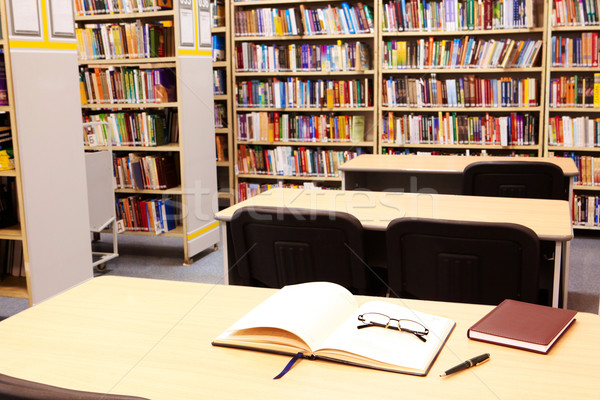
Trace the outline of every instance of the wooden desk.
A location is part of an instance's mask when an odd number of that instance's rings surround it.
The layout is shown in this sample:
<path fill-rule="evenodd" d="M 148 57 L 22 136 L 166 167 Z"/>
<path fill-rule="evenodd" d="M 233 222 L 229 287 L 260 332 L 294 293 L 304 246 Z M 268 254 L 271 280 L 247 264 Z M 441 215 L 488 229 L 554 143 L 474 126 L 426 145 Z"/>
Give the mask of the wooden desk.
<path fill-rule="evenodd" d="M 227 223 L 238 208 L 250 206 L 274 206 L 328 211 L 332 210 L 350 213 L 359 219 L 366 230 L 384 231 L 393 219 L 403 217 L 417 217 L 464 221 L 499 222 L 520 224 L 533 230 L 541 240 L 555 242 L 556 254 L 554 267 L 553 306 L 559 306 L 559 286 L 563 283 L 563 305 L 567 304 L 568 273 L 569 267 L 567 258 L 561 259 L 562 247 L 568 247 L 573 236 L 568 202 L 558 200 L 527 199 L 408 193 L 354 191 L 340 191 L 297 189 L 273 189 L 228 208 L 217 213 L 215 218 L 222 222 L 222 245 L 226 246 L 223 251 L 225 262 L 225 276 L 228 280 L 231 265 L 236 261 L 228 260 L 232 255 L 228 248 Z"/>
<path fill-rule="evenodd" d="M 211 346 L 211 341 L 234 322 L 274 292 L 269 289 L 105 276 L 93 279 L 10 318 L 0 323 L 0 372 L 17 377 L 74 389 L 143 396 L 154 400 L 219 399 L 374 399 L 396 393 L 403 398 L 424 399 L 593 399 L 600 393 L 600 340 L 600 316 L 578 312 L 576 322 L 547 355 L 543 355 L 469 340 L 465 331 L 489 310 L 489 306 L 389 299 L 420 311 L 448 317 L 456 321 L 456 326 L 427 377 L 418 377 L 318 361 L 301 360 L 285 377 L 276 381 L 272 379 L 288 361 L 288 357 L 264 353 Z M 491 362 L 446 378 L 439 378 L 441 372 L 471 357 L 486 352 L 491 354 Z M 359 303 L 369 298 L 359 297 Z"/>
<path fill-rule="evenodd" d="M 462 175 L 466 167 L 473 163 L 484 161 L 521 161 L 526 162 L 539 161 L 552 163 L 560 167 L 566 177 L 569 189 L 569 198 L 572 197 L 573 178 L 579 174 L 577 167 L 571 158 L 550 157 L 495 157 L 489 156 L 473 157 L 451 156 L 385 155 L 377 155 L 363 154 L 339 166 L 343 179 L 342 187 L 347 190 L 357 189 L 382 191 L 391 190 L 409 192 L 429 192 L 447 194 L 462 194 Z"/>

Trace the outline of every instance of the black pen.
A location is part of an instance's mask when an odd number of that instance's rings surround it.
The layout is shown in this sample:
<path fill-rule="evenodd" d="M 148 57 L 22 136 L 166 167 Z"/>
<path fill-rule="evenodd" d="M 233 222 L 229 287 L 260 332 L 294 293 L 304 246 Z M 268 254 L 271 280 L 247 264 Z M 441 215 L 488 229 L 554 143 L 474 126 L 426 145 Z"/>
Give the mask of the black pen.
<path fill-rule="evenodd" d="M 486 353 L 472 358 L 454 367 L 449 369 L 439 376 L 442 377 L 458 372 L 471 367 L 479 365 L 490 360 L 490 353 Z"/>

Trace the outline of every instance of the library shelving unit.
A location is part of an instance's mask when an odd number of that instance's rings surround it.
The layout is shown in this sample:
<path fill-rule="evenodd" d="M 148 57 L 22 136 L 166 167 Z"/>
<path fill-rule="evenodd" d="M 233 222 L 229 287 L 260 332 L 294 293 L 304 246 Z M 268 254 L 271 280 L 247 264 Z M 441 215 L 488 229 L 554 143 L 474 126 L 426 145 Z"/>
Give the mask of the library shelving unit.
<path fill-rule="evenodd" d="M 234 104 L 233 120 L 235 137 L 236 199 L 240 201 L 273 186 L 341 188 L 341 179 L 336 166 L 360 153 L 374 153 L 377 147 L 375 94 L 378 90 L 374 62 L 377 58 L 375 32 L 378 23 L 374 1 L 325 1 L 261 0 L 255 1 L 233 1 L 232 19 L 232 64 Z"/>
<path fill-rule="evenodd" d="M 217 176 L 219 207 L 228 207 L 234 204 L 234 174 L 233 141 L 232 106 L 231 45 L 231 30 L 230 26 L 231 14 L 231 1 L 225 0 L 211 0 L 211 6 L 212 22 L 211 29 L 213 37 L 213 59 L 215 115 L 215 136 L 217 168 Z"/>
<path fill-rule="evenodd" d="M 213 96 L 213 81 L 205 78 L 212 72 L 209 2 L 158 0 L 147 8 L 111 9 L 113 2 L 96 0 L 96 10 L 76 7 L 75 21 L 77 26 L 83 120 L 87 122 L 106 121 L 113 127 L 110 131 L 102 124 L 83 133 L 86 149 L 103 148 L 111 139 L 114 158 L 115 190 L 117 218 L 123 232 L 127 234 L 183 238 L 184 265 L 190 264 L 194 255 L 218 243 L 220 230 L 213 218 L 218 202 L 217 196 Z"/>
<path fill-rule="evenodd" d="M 77 55 L 72 19 L 73 13 L 70 3 L 54 4 L 51 10 L 47 0 L 36 2 L 35 7 L 24 6 L 20 1 L 0 0 L 0 10 L 2 65 L 0 90 L 3 104 L 0 108 L 0 132 L 3 138 L 2 149 L 12 146 L 14 153 L 14 169 L 0 170 L 0 182 L 12 191 L 11 197 L 17 216 L 15 223 L 0 229 L 0 256 L 2 260 L 2 271 L 0 275 L 0 296 L 28 299 L 31 306 L 93 277 L 91 248 L 90 244 L 85 169 L 82 144 L 80 139 L 81 123 L 79 116 L 79 89 L 76 81 Z M 13 220 L 3 212 L 0 221 L 3 226 Z"/>
<path fill-rule="evenodd" d="M 379 129 L 380 133 L 379 152 L 385 154 L 402 154 L 525 155 L 542 156 L 543 108 L 545 69 L 545 37 L 544 18 L 546 11 L 545 1 L 535 0 L 474 1 L 470 0 L 429 1 L 415 2 L 395 0 L 381 0 L 379 34 L 381 40 L 379 76 L 382 86 L 378 97 L 380 114 Z"/>
<path fill-rule="evenodd" d="M 575 180 L 572 203 L 574 229 L 600 229 L 599 211 L 600 185 L 600 72 L 598 65 L 600 26 L 600 2 L 595 0 L 591 2 L 581 2 L 569 0 L 552 1 L 552 10 L 548 18 L 548 69 L 545 128 L 546 146 L 546 156 L 572 157 L 581 172 Z"/>

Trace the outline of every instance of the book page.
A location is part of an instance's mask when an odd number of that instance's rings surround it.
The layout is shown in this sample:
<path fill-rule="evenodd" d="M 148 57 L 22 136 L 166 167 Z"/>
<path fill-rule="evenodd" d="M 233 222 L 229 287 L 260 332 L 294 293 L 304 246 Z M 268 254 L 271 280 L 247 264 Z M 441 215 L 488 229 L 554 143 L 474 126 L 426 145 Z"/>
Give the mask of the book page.
<path fill-rule="evenodd" d="M 446 318 L 423 313 L 388 302 L 378 301 L 372 301 L 364 304 L 321 344 L 316 354 L 333 358 L 385 368 L 395 368 L 416 372 L 427 370 L 429 365 L 436 355 L 454 326 L 454 322 Z M 411 333 L 379 327 L 372 327 L 357 329 L 362 323 L 358 320 L 358 315 L 367 312 L 378 312 L 397 319 L 407 319 L 419 322 L 429 329 L 429 333 L 424 337 L 428 340 L 424 342 Z"/>
<path fill-rule="evenodd" d="M 352 294 L 340 285 L 326 282 L 313 282 L 287 286 L 278 291 L 243 317 L 229 328 L 224 334 L 230 339 L 235 338 L 235 331 L 252 328 L 279 328 L 293 333 L 302 339 L 312 349 L 321 342 L 352 313 L 357 309 L 358 305 Z M 256 334 L 261 332 L 253 329 L 252 336 L 243 331 L 240 340 L 244 336 L 256 338 Z M 268 341 L 270 331 L 265 330 L 262 339 Z"/>

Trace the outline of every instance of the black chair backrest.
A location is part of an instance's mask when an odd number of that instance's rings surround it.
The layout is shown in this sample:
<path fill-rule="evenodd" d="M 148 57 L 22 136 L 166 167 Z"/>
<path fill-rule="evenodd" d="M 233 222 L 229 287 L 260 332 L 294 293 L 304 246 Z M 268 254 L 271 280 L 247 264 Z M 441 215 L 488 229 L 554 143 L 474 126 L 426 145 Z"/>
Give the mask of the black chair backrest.
<path fill-rule="evenodd" d="M 533 231 L 521 225 L 404 218 L 399 218 L 390 223 L 386 233 L 388 284 L 392 295 L 406 298 L 496 305 L 507 298 L 536 303 L 540 302 L 539 284 L 539 239 Z"/>
<path fill-rule="evenodd" d="M 115 394 L 110 394 L 75 390 L 36 382 L 13 377 L 8 375 L 0 374 L 0 400 L 149 400 L 141 397 Z"/>
<path fill-rule="evenodd" d="M 532 161 L 483 161 L 470 164 L 464 171 L 463 178 L 463 194 L 468 195 L 504 197 L 514 197 L 568 200 L 568 194 L 564 174 L 561 168 L 552 163 Z"/>
<path fill-rule="evenodd" d="M 241 284 L 279 288 L 291 284 L 314 281 L 327 281 L 337 283 L 356 293 L 364 293 L 366 289 L 366 267 L 364 263 L 363 230 L 361 223 L 353 216 L 347 213 L 271 207 L 247 207 L 236 210 L 229 224 L 231 231 L 235 257 L 235 265 L 242 280 Z"/>

